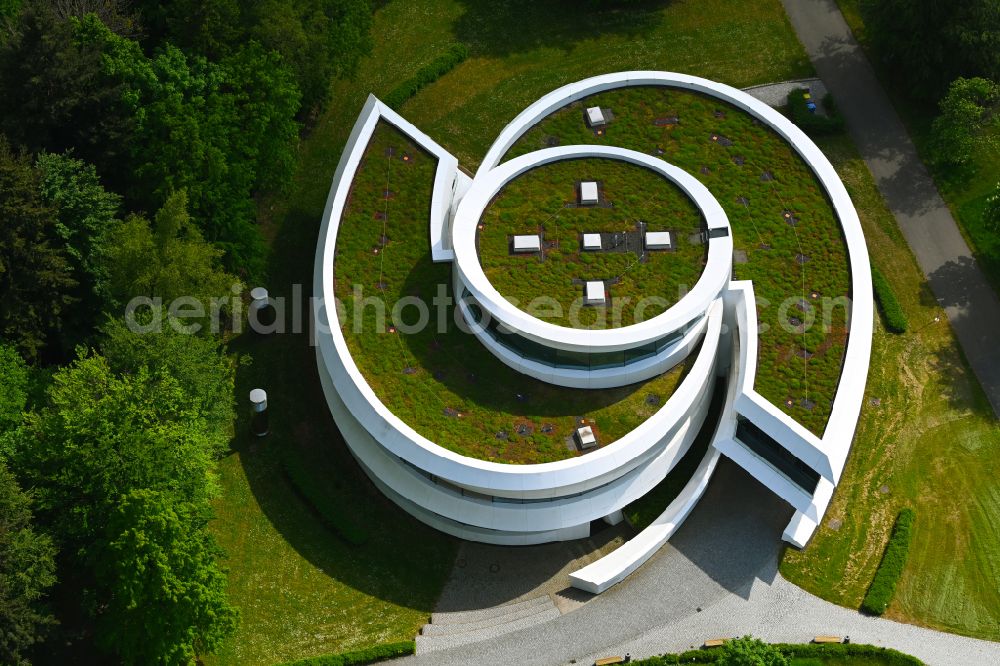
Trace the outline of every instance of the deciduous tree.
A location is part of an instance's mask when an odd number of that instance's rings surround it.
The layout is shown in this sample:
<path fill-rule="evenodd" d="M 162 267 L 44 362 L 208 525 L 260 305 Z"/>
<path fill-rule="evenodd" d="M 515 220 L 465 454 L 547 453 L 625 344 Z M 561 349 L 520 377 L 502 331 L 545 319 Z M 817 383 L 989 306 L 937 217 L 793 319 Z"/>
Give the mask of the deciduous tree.
<path fill-rule="evenodd" d="M 119 318 L 132 297 L 141 296 L 161 299 L 165 308 L 178 297 L 188 297 L 202 306 L 202 316 L 192 318 L 191 324 L 199 323 L 204 330 L 211 330 L 211 307 L 213 299 L 228 301 L 240 287 L 240 281 L 219 267 L 222 251 L 205 241 L 187 213 L 186 192 L 182 190 L 169 196 L 151 224 L 137 215 L 116 223 L 101 240 L 102 249 L 99 259 L 102 279 L 98 289 L 104 300 L 106 311 Z"/>
<path fill-rule="evenodd" d="M 0 138 L 0 269 L 0 337 L 12 344 L 27 358 L 35 358 L 61 328 L 65 311 L 74 300 L 73 291 L 77 284 L 72 274 L 72 267 L 58 232 L 56 209 L 44 202 L 40 193 L 39 177 L 27 154 L 14 152 L 6 141 Z"/>
<path fill-rule="evenodd" d="M 53 618 L 42 604 L 48 589 L 55 583 L 55 549 L 50 539 L 33 528 L 30 497 L 19 488 L 14 477 L 0 458 L 0 663 L 14 665 L 27 664 L 25 651 L 41 640 L 47 627 L 53 623 Z"/>
<path fill-rule="evenodd" d="M 946 166 L 960 166 L 969 164 L 978 142 L 991 141 L 992 132 L 985 131 L 997 120 L 996 111 L 1000 103 L 1000 85 L 984 78 L 958 78 L 950 86 L 947 94 L 940 102 L 940 114 L 932 124 L 932 158 L 935 163 Z"/>
<path fill-rule="evenodd" d="M 937 0 L 863 0 L 862 7 L 866 27 L 888 64 L 909 86 L 913 96 L 935 99 L 943 93 L 949 83 L 959 76 L 1000 79 L 1000 4 L 993 0 L 951 0 L 944 2 Z"/>
<path fill-rule="evenodd" d="M 98 618 L 98 641 L 128 664 L 189 664 L 196 655 L 213 652 L 236 628 L 239 613 L 228 604 L 225 591 L 226 580 L 216 560 L 222 554 L 206 529 L 203 512 L 186 504 L 174 501 L 166 493 L 150 490 L 133 490 L 122 497 L 112 511 L 105 532 L 106 538 L 93 552 L 97 583 L 106 589 L 109 603 Z"/>
<path fill-rule="evenodd" d="M 87 353 L 55 374 L 48 394 L 49 404 L 25 419 L 14 456 L 20 475 L 35 489 L 39 520 L 46 524 L 66 552 L 65 569 L 80 589 L 95 622 L 97 642 L 126 663 L 187 663 L 194 650 L 212 650 L 233 629 L 236 616 L 224 600 L 222 575 L 214 562 L 219 552 L 205 528 L 211 515 L 210 501 L 217 493 L 213 461 L 223 442 L 218 429 L 201 412 L 205 396 L 191 395 L 200 385 L 179 381 L 170 370 L 172 359 L 164 358 L 119 374 L 103 356 Z M 129 353 L 119 350 L 119 362 L 129 366 Z M 170 354 L 184 354 L 183 346 L 170 345 Z"/>

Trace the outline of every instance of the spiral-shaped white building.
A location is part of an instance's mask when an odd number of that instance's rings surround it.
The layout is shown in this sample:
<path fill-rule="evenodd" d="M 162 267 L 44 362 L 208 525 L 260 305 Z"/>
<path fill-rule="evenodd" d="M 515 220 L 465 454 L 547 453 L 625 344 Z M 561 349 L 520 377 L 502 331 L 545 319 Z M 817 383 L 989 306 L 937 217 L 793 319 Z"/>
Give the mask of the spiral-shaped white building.
<path fill-rule="evenodd" d="M 587 79 L 556 90 L 529 106 L 500 133 L 473 178 L 462 171 L 453 156 L 374 97 L 369 98 L 348 140 L 330 190 L 317 248 L 314 285 L 317 359 L 326 400 L 347 444 L 372 481 L 399 506 L 428 525 L 462 538 L 512 546 L 585 537 L 593 520 L 621 521 L 622 509 L 661 483 L 689 451 L 703 457 L 660 519 L 619 550 L 572 576 L 576 586 L 598 593 L 631 572 L 666 541 L 701 496 L 721 454 L 728 456 L 797 510 L 783 537 L 801 548 L 826 510 L 848 455 L 861 405 L 871 349 L 873 310 L 868 256 L 859 220 L 843 185 L 822 152 L 784 116 L 741 91 L 696 77 L 664 72 L 626 72 Z M 588 315 L 628 300 L 623 294 L 672 287 L 676 275 L 698 275 L 650 316 L 604 327 L 572 325 L 517 304 L 511 290 L 552 296 L 579 291 Z M 554 166 L 581 176 L 558 207 L 532 212 L 530 199 L 509 193 L 512 184 Z M 647 188 L 660 188 L 688 214 L 660 219 L 655 202 L 622 190 L 613 178 L 626 167 L 641 169 Z M 392 296 L 390 323 L 379 328 L 378 298 Z M 420 307 L 434 292 L 442 304 L 436 319 Z M 576 428 L 586 428 L 596 441 L 582 439 Z"/>

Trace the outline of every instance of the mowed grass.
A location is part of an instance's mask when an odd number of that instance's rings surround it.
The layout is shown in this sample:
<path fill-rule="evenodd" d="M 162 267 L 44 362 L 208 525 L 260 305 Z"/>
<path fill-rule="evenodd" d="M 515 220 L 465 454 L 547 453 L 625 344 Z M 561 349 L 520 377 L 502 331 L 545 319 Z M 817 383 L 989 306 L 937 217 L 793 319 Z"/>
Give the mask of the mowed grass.
<path fill-rule="evenodd" d="M 778 135 L 736 107 L 689 91 L 659 87 L 639 87 L 597 93 L 556 111 L 540 121 L 512 146 L 508 158 L 538 149 L 553 140 L 565 145 L 607 143 L 655 155 L 699 178 L 725 210 L 733 231 L 734 248 L 746 258 L 733 264 L 736 279 L 753 280 L 760 326 L 756 391 L 819 436 L 823 433 L 840 376 L 846 341 L 846 298 L 849 293 L 849 271 L 841 227 L 816 177 L 795 151 Z M 579 121 L 584 108 L 592 105 L 613 110 L 614 118 L 601 136 L 595 135 Z"/>
<path fill-rule="evenodd" d="M 550 462 L 582 454 L 572 439 L 575 428 L 590 424 L 601 447 L 615 442 L 662 408 L 695 360 L 696 353 L 670 371 L 647 381 L 615 389 L 592 391 L 559 387 L 518 373 L 501 362 L 472 334 L 457 327 L 455 305 L 432 306 L 439 294 L 451 301 L 451 264 L 431 261 L 428 225 L 431 189 L 437 161 L 390 125 L 381 122 L 376 129 L 352 184 L 352 193 L 338 233 L 335 279 L 337 296 L 344 303 L 342 329 L 356 364 L 380 400 L 405 422 L 429 440 L 458 453 L 495 462 L 523 464 Z M 416 306 L 395 309 L 407 299 L 417 299 L 429 308 L 422 326 Z M 365 298 L 386 304 L 384 318 Z"/>
<path fill-rule="evenodd" d="M 694 204 L 677 186 L 649 169 L 620 161 L 590 158 L 554 162 L 528 171 L 506 185 L 482 213 L 478 238 L 480 262 L 488 279 L 504 298 L 539 318 L 555 324 L 580 328 L 612 328 L 650 319 L 677 302 L 701 278 L 707 254 L 707 245 L 700 236 L 704 229 L 701 216 Z M 512 254 L 509 248 L 513 234 L 541 234 L 545 246 L 542 254 Z M 585 280 L 603 280 L 611 298 L 607 305 L 583 307 L 583 284 Z M 582 250 L 580 233 L 619 234 L 621 249 Z M 673 247 L 669 250 L 650 250 L 641 255 L 641 231 L 670 231 Z M 599 182 L 601 205 L 577 206 L 577 181 Z M 624 240 L 625 233 L 635 236 L 630 246 Z"/>
<path fill-rule="evenodd" d="M 864 405 L 851 456 L 823 524 L 805 551 L 786 550 L 780 570 L 789 580 L 825 598 L 850 607 L 858 607 L 873 576 L 898 510 L 909 505 L 917 510 L 917 522 L 906 568 L 886 617 L 993 640 L 1000 639 L 1000 495 L 1000 431 L 979 385 L 965 363 L 946 319 L 928 289 L 890 213 L 886 209 L 862 160 L 845 137 L 821 141 L 821 145 L 840 173 L 860 213 L 873 263 L 889 278 L 909 318 L 912 331 L 900 337 L 886 332 L 878 319 Z"/>
<path fill-rule="evenodd" d="M 440 55 L 457 39 L 472 46 L 472 58 L 405 104 L 402 113 L 461 159 L 464 168 L 474 169 L 498 130 L 529 102 L 555 87 L 586 76 L 630 68 L 668 69 L 702 75 L 740 86 L 811 75 L 812 69 L 777 0 L 748 3 L 732 0 L 638 3 L 634 8 L 584 11 L 578 4 L 441 0 L 393 1 L 381 5 L 374 14 L 374 50 L 353 79 L 335 83 L 328 109 L 315 120 L 301 147 L 298 170 L 287 193 L 261 199 L 257 214 L 272 251 L 268 287 L 272 295 L 290 297 L 295 284 L 303 285 L 302 298 L 310 296 L 315 246 L 324 203 L 346 138 L 369 92 L 383 95 Z M 364 477 L 339 437 L 322 396 L 307 335 L 283 334 L 262 338 L 243 337 L 232 346 L 242 357 L 238 399 L 244 405 L 247 390 L 260 385 L 269 391 L 273 435 L 256 443 L 243 436 L 234 443 L 234 452 L 219 464 L 223 490 L 211 528 L 227 552 L 230 600 L 244 613 L 240 630 L 220 654 L 206 661 L 215 664 L 267 664 L 379 642 L 412 638 L 431 609 L 453 559 L 453 541 L 415 522 L 384 499 Z M 365 509 L 365 527 L 381 533 L 368 542 L 385 554 L 344 546 L 314 518 L 288 487 L 268 447 L 289 447 L 307 460 L 338 494 Z M 382 558 L 371 575 L 385 577 L 385 584 L 368 584 L 362 575 L 375 555 Z M 245 434 L 248 412 L 238 424 Z"/>

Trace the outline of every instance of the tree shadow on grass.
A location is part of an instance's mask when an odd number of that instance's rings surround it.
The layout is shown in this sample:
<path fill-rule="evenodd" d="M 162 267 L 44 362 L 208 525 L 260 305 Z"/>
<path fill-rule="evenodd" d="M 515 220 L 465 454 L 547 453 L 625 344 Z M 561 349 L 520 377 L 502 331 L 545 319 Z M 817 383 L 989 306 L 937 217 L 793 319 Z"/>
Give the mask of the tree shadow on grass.
<path fill-rule="evenodd" d="M 670 0 L 648 0 L 609 2 L 597 0 L 512 0 L 505 2 L 496 2 L 489 0 L 460 0 L 466 11 L 452 26 L 457 39 L 468 45 L 472 54 L 479 56 L 501 57 L 545 47 L 569 50 L 578 42 L 614 33 L 635 37 L 649 34 L 662 20 L 661 9 L 670 4 Z M 595 61 L 600 62 L 600 54 L 596 53 Z"/>
<path fill-rule="evenodd" d="M 952 326 L 959 340 L 962 354 L 975 373 L 995 412 L 1000 414 L 1000 368 L 996 346 L 996 334 L 1000 327 L 1000 303 L 974 259 L 970 257 L 961 257 L 945 263 L 929 275 L 928 280 L 941 306 L 945 308 Z M 957 406 L 964 404 L 965 400 L 959 398 Z"/>
<path fill-rule="evenodd" d="M 312 258 L 322 211 L 292 210 L 285 217 L 284 226 L 293 231 L 279 234 L 273 247 L 268 288 L 272 296 L 291 300 L 294 285 L 301 285 L 301 305 L 305 327 L 299 334 L 288 331 L 265 336 L 247 332 L 230 343 L 230 351 L 244 358 L 237 371 L 237 430 L 231 447 L 238 453 L 251 493 L 273 529 L 303 558 L 339 583 L 400 607 L 430 611 L 451 568 L 457 541 L 420 523 L 387 500 L 369 480 L 350 453 L 332 417 L 319 380 L 314 347 L 310 343 L 308 318 L 313 262 L 300 259 Z M 361 546 L 350 545 L 320 521 L 312 508 L 299 497 L 284 473 L 280 460 L 282 454 L 296 455 L 323 485 L 329 499 L 369 535 Z M 268 390 L 270 435 L 256 439 L 249 431 L 248 391 L 256 386 Z"/>

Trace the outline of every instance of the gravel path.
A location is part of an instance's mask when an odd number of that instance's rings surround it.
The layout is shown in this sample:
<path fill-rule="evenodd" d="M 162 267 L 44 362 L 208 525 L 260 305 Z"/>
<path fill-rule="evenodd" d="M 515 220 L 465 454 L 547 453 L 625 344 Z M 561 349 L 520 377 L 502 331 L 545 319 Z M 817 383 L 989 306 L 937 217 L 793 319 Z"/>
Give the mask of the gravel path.
<path fill-rule="evenodd" d="M 782 0 L 793 27 L 819 74 L 834 97 L 852 136 L 938 300 L 950 320 L 972 369 L 979 379 L 996 413 L 1000 417 L 1000 351 L 995 341 L 996 331 L 1000 330 L 1000 301 L 983 274 L 915 149 L 905 129 L 833 0 Z M 926 322 L 912 322 L 915 328 Z"/>

